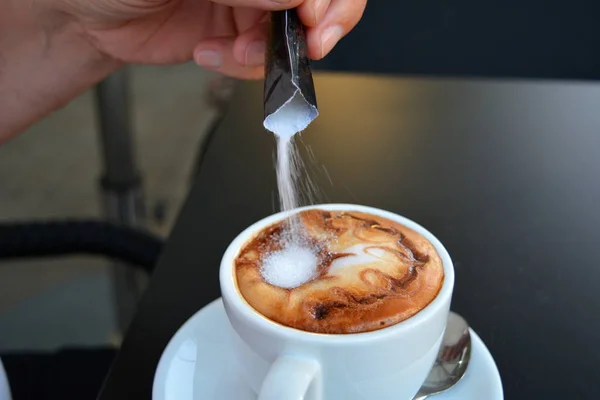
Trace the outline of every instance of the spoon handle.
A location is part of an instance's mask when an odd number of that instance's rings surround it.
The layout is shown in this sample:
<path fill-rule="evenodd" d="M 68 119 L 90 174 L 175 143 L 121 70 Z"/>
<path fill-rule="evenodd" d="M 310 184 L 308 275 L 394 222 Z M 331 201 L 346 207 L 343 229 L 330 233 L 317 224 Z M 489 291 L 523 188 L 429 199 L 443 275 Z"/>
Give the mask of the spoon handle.
<path fill-rule="evenodd" d="M 426 394 L 422 394 L 416 393 L 418 394 L 414 396 L 412 400 L 424 400 L 428 397 L 430 397 Z"/>

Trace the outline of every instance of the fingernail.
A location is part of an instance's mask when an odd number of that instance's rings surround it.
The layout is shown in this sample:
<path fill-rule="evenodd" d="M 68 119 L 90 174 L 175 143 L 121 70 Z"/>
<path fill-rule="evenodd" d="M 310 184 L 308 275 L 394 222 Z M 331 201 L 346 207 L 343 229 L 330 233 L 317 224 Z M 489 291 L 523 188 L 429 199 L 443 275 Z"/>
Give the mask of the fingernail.
<path fill-rule="evenodd" d="M 219 52 L 212 50 L 202 50 L 198 52 L 197 51 L 195 59 L 196 63 L 203 67 L 210 68 L 216 68 L 220 67 L 221 63 L 221 56 Z"/>
<path fill-rule="evenodd" d="M 333 26 L 324 30 L 321 36 L 321 55 L 322 57 L 329 53 L 336 43 L 341 39 L 343 32 L 342 28 L 338 26 Z"/>
<path fill-rule="evenodd" d="M 265 59 L 266 43 L 263 41 L 254 41 L 249 44 L 247 48 L 245 58 L 245 62 L 247 66 L 259 66 L 264 64 Z"/>

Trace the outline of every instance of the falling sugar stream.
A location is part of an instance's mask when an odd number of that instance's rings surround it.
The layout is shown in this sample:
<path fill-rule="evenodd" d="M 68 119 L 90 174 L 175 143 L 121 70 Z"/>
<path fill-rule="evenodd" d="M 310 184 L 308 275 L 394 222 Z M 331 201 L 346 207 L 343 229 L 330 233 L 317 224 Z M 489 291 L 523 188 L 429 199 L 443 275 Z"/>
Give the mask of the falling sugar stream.
<path fill-rule="evenodd" d="M 316 160 L 309 146 L 304 145 L 309 153 L 309 165 L 305 164 L 296 140 L 298 139 L 303 143 L 300 137 L 300 133 L 288 136 L 282 135 L 275 135 L 277 143 L 277 150 L 276 171 L 280 209 L 288 212 L 302 206 L 314 204 L 325 196 L 321 189 L 312 176 L 318 167 Z M 288 240 L 295 241 L 302 238 L 303 233 L 301 223 L 297 217 L 292 216 L 289 220 L 289 227 L 286 237 Z M 331 179 L 327 171 L 324 170 L 327 179 L 331 184 Z"/>
<path fill-rule="evenodd" d="M 298 157 L 297 152 L 294 148 L 295 144 L 292 137 L 277 137 L 277 164 L 276 169 L 280 206 L 282 211 L 289 211 L 299 207 L 299 202 L 296 187 L 298 171 L 295 158 Z"/>
<path fill-rule="evenodd" d="M 300 206 L 300 183 L 299 176 L 302 172 L 301 170 L 302 162 L 293 136 L 277 136 L 277 163 L 276 170 L 280 207 L 282 211 L 291 211 Z M 293 241 L 293 238 L 298 238 L 302 236 L 302 228 L 298 217 L 292 216 L 288 221 L 287 239 Z"/>

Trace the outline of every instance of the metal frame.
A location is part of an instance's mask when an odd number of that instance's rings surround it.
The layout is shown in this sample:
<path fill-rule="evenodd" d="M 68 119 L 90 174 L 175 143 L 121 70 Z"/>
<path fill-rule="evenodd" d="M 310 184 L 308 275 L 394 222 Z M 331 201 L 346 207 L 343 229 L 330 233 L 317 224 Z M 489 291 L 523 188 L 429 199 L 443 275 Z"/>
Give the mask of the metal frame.
<path fill-rule="evenodd" d="M 103 209 L 106 219 L 112 222 L 133 227 L 144 227 L 146 217 L 141 175 L 136 162 L 134 134 L 130 112 L 129 68 L 122 68 L 97 85 L 95 91 L 99 121 L 100 139 L 103 163 L 103 171 L 100 182 Z M 136 306 L 143 289 L 143 281 L 138 272 L 116 263 L 112 266 L 117 322 L 121 334 L 125 331 L 135 311 Z"/>

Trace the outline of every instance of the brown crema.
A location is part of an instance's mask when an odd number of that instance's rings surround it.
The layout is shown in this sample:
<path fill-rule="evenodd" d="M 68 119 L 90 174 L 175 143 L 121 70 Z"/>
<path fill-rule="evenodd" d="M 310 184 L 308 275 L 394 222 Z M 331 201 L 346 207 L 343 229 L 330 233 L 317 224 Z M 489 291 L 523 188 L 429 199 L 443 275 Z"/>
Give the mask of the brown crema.
<path fill-rule="evenodd" d="M 261 275 L 262 260 L 271 253 L 282 249 L 285 222 L 280 222 L 263 229 L 243 247 L 236 258 L 234 271 L 239 292 L 249 305 L 266 317 L 280 324 L 301 330 L 318 333 L 339 334 L 357 333 L 378 330 L 410 318 L 431 303 L 442 287 L 444 278 L 442 261 L 433 245 L 420 234 L 396 222 L 374 215 L 360 212 L 340 211 L 306 210 L 298 215 L 305 231 L 306 240 L 316 252 L 319 263 L 316 274 L 309 282 L 292 289 L 279 288 L 266 282 Z"/>

